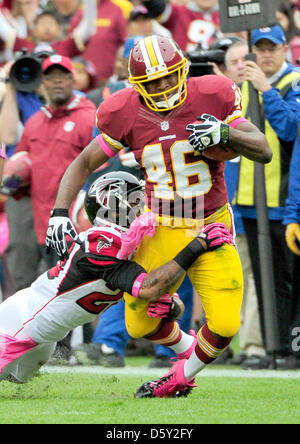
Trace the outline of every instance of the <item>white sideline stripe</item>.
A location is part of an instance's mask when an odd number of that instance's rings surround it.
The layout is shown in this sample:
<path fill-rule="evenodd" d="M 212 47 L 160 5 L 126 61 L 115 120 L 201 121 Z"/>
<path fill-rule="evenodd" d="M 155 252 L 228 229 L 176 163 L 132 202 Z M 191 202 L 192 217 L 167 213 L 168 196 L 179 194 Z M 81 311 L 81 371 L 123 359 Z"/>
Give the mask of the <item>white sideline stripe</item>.
<path fill-rule="evenodd" d="M 138 376 L 151 378 L 160 376 L 165 373 L 168 369 L 150 369 L 144 366 L 140 366 L 134 367 L 130 366 L 126 366 L 122 368 L 109 368 L 98 366 L 61 366 L 45 366 L 41 368 L 41 373 L 64 374 L 92 374 L 103 375 Z M 198 376 L 199 378 L 212 377 L 246 378 L 262 378 L 285 379 L 300 379 L 300 370 L 291 370 L 293 371 L 285 370 L 248 370 L 214 369 L 209 368 L 202 371 Z"/>

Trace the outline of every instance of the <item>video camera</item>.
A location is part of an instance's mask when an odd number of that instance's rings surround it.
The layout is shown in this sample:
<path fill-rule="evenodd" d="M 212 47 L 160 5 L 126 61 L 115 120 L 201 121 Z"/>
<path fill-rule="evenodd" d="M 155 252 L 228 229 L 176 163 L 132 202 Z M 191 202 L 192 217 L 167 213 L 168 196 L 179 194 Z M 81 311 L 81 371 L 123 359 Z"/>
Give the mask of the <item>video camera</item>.
<path fill-rule="evenodd" d="M 189 75 L 192 77 L 197 77 L 210 74 L 214 74 L 213 67 L 210 63 L 215 63 L 218 65 L 224 64 L 225 58 L 225 51 L 220 49 L 212 50 L 205 50 L 198 48 L 193 51 L 186 54 L 187 57 L 190 62 L 190 66 Z"/>
<path fill-rule="evenodd" d="M 40 84 L 42 80 L 42 66 L 43 60 L 51 55 L 56 52 L 48 45 L 39 44 L 29 55 L 27 49 L 22 49 L 21 55 L 19 54 L 15 62 L 12 66 L 10 72 L 9 79 L 10 81 L 17 91 L 26 92 L 32 92 L 36 91 Z"/>
<path fill-rule="evenodd" d="M 200 45 L 193 51 L 186 54 L 186 56 L 190 62 L 190 76 L 193 77 L 201 76 L 209 74 L 214 74 L 213 69 L 211 63 L 215 63 L 220 68 L 221 72 L 224 64 L 225 66 L 225 55 L 228 49 L 234 44 L 239 43 L 243 43 L 244 41 L 242 38 L 234 35 L 228 35 L 214 40 L 214 41 L 210 46 L 208 50 L 204 50 Z"/>

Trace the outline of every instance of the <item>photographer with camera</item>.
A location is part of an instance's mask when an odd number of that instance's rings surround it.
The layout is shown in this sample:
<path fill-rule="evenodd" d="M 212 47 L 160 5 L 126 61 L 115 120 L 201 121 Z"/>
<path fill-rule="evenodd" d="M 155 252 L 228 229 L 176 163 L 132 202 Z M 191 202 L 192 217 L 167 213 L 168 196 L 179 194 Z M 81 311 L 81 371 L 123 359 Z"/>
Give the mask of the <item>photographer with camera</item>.
<path fill-rule="evenodd" d="M 20 138 L 24 127 L 29 118 L 39 110 L 43 104 L 48 101 L 47 93 L 41 81 L 41 64 L 44 59 L 55 52 L 49 45 L 37 45 L 31 54 L 24 53 L 15 61 L 7 62 L 1 71 L 1 81 L 5 88 L 5 92 L 0 111 L 0 140 L 7 144 L 7 156 L 11 157 Z M 6 254 L 7 267 L 13 281 L 15 291 L 23 288 L 30 284 L 37 276 L 39 272 L 39 267 L 43 267 L 35 233 L 33 227 L 33 219 L 30 192 L 21 199 L 17 200 L 8 194 L 14 194 L 18 183 L 5 183 L 8 196 L 5 207 L 10 233 L 10 238 Z"/>
<path fill-rule="evenodd" d="M 16 149 L 16 153 L 27 151 L 32 163 L 31 169 L 30 198 L 23 198 L 16 202 L 11 198 L 7 201 L 14 206 L 15 211 L 14 218 L 9 221 L 9 228 L 14 230 L 11 237 L 11 242 L 8 248 L 8 263 L 9 269 L 19 280 L 17 289 L 24 288 L 24 282 L 31 277 L 31 282 L 36 276 L 28 276 L 28 271 L 32 273 L 41 273 L 37 263 L 42 256 L 48 268 L 55 265 L 58 259 L 54 250 L 47 256 L 44 238 L 46 233 L 49 214 L 54 202 L 58 187 L 62 176 L 67 167 L 80 152 L 82 143 L 88 143 L 92 138 L 96 108 L 94 104 L 83 95 L 74 93 L 74 81 L 72 63 L 69 58 L 55 54 L 43 60 L 42 69 L 42 84 L 47 93 L 47 104 L 43 106 L 27 120 L 20 140 Z M 68 349 L 68 343 L 62 345 L 63 350 Z M 27 232 L 23 232 L 26 225 Z M 14 252 L 10 251 L 12 245 Z"/>

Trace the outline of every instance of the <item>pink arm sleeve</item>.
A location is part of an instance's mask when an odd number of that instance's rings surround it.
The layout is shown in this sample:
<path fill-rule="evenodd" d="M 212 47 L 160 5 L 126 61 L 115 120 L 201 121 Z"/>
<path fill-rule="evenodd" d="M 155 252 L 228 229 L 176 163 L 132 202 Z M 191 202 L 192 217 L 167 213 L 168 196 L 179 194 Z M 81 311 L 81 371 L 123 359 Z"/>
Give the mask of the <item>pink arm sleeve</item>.
<path fill-rule="evenodd" d="M 117 155 L 106 143 L 103 138 L 102 134 L 101 134 L 96 137 L 96 138 L 100 146 L 106 155 L 111 158 L 115 157 Z"/>
<path fill-rule="evenodd" d="M 229 123 L 229 125 L 233 128 L 237 128 L 235 127 L 242 123 L 247 122 L 249 121 L 243 117 L 240 117 L 236 119 Z"/>

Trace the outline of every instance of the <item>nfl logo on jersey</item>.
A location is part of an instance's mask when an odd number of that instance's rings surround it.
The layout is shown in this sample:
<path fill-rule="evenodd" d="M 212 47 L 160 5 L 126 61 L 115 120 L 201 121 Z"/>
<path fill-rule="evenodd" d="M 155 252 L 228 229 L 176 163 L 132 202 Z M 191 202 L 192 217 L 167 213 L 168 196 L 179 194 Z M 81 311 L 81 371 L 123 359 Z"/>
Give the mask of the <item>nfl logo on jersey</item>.
<path fill-rule="evenodd" d="M 161 122 L 161 128 L 163 131 L 167 131 L 169 128 L 169 123 L 168 121 L 165 121 Z"/>

